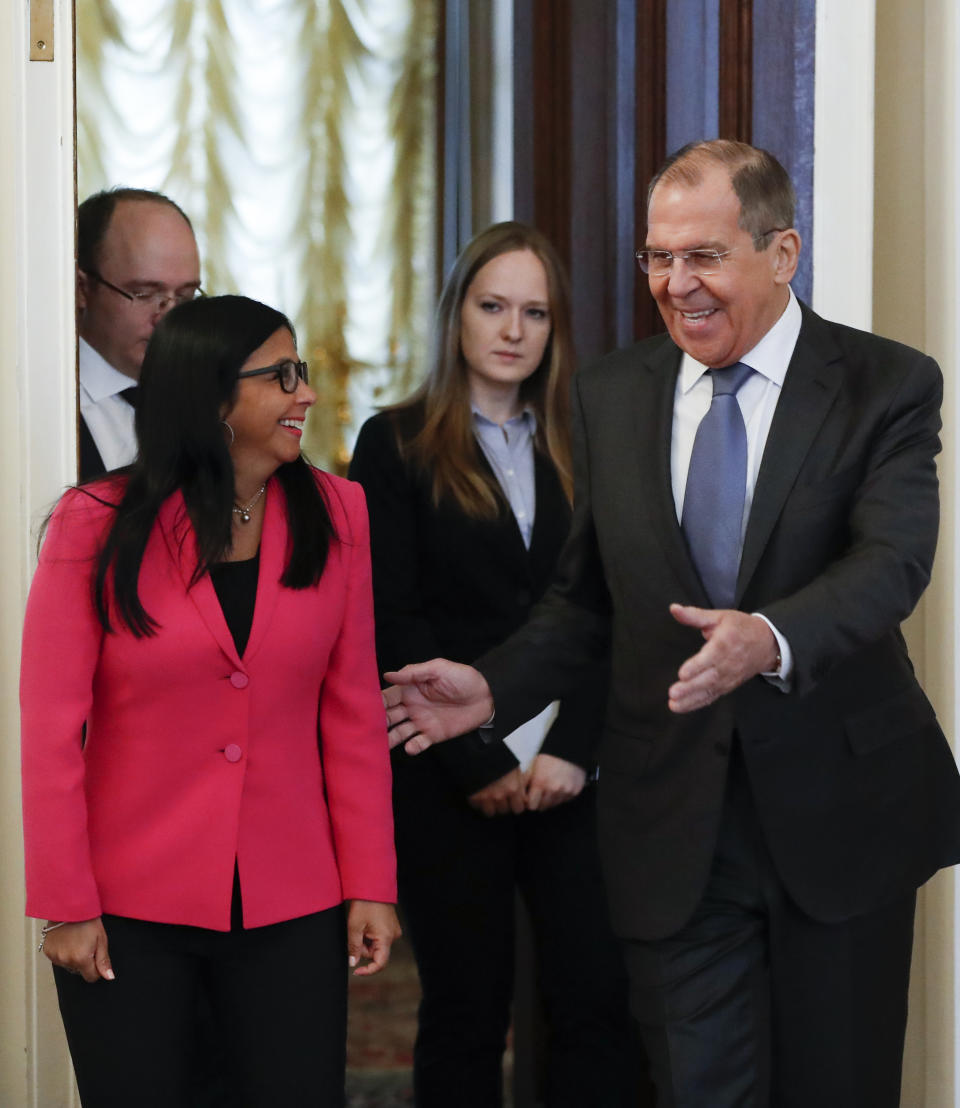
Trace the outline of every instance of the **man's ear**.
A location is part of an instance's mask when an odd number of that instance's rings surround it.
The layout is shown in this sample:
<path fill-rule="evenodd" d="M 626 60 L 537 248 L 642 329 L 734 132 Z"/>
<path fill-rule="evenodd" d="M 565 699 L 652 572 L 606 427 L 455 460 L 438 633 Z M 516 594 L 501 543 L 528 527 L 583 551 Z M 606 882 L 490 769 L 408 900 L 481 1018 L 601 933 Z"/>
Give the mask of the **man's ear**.
<path fill-rule="evenodd" d="M 87 307 L 87 301 L 90 285 L 90 279 L 83 271 L 78 268 L 76 272 L 76 304 L 78 313 L 82 313 L 86 311 Z"/>
<path fill-rule="evenodd" d="M 798 264 L 801 245 L 801 239 L 799 234 L 794 228 L 790 228 L 781 234 L 775 249 L 774 272 L 774 280 L 776 284 L 784 285 L 789 283 L 795 274 Z"/>

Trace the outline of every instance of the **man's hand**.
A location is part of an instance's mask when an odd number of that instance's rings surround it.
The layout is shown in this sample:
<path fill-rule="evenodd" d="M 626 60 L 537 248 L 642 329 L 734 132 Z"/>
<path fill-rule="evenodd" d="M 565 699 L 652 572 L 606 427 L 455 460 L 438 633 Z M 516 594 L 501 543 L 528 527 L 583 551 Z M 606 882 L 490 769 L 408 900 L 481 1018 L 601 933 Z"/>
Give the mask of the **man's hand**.
<path fill-rule="evenodd" d="M 526 809 L 525 779 L 520 768 L 517 767 L 473 794 L 468 798 L 470 805 L 488 817 L 513 813 L 520 814 Z"/>
<path fill-rule="evenodd" d="M 405 666 L 399 671 L 383 674 L 390 685 L 383 693 L 391 748 L 404 741 L 407 754 L 419 753 L 432 744 L 466 733 L 486 723 L 494 713 L 493 698 L 485 678 L 472 667 L 441 658 L 427 662 Z"/>
<path fill-rule="evenodd" d="M 700 629 L 706 642 L 699 652 L 683 663 L 678 672 L 678 680 L 668 690 L 669 710 L 678 713 L 686 713 L 705 707 L 758 674 L 775 670 L 779 653 L 776 639 L 767 623 L 758 617 L 734 610 L 708 610 L 673 603 L 670 607 L 671 615 L 681 624 Z"/>
<path fill-rule="evenodd" d="M 348 908 L 347 921 L 348 963 L 354 970 L 354 975 L 367 976 L 377 973 L 387 964 L 393 942 L 400 937 L 401 931 L 394 906 L 386 903 L 362 900 L 351 900 Z M 367 963 L 361 965 L 361 959 L 370 959 Z"/>
<path fill-rule="evenodd" d="M 582 790 L 586 781 L 586 771 L 581 767 L 564 759 L 548 754 L 540 753 L 535 758 L 527 774 L 526 795 L 526 808 L 532 811 L 543 811 L 575 798 Z"/>
<path fill-rule="evenodd" d="M 52 963 L 74 974 L 81 975 L 86 982 L 93 983 L 103 979 L 113 981 L 115 976 L 110 963 L 107 937 L 101 919 L 98 917 L 87 921 L 66 923 L 49 932 L 44 939 L 43 952 Z"/>

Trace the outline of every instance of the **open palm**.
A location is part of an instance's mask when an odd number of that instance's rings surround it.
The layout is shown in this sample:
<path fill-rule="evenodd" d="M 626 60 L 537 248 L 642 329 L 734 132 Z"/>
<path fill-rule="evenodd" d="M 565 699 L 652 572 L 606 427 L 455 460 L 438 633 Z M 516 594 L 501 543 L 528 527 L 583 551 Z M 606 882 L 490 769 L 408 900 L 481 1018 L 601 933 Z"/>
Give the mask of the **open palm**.
<path fill-rule="evenodd" d="M 485 678 L 473 667 L 443 659 L 435 659 L 427 662 L 410 665 L 384 675 L 390 684 L 383 693 L 387 716 L 391 747 L 404 743 L 407 753 L 415 754 L 436 743 L 475 729 L 488 721 L 493 713 L 493 699 Z"/>

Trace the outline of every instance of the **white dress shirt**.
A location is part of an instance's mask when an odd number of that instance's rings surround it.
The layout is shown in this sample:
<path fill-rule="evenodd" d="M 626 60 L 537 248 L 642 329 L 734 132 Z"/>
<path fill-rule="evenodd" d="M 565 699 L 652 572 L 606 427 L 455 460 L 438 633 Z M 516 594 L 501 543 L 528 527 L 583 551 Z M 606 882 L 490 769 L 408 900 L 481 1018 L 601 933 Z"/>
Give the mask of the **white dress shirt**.
<path fill-rule="evenodd" d="M 741 549 L 747 526 L 755 487 L 765 445 L 790 360 L 794 350 L 802 322 L 801 308 L 791 288 L 784 313 L 755 347 L 740 358 L 740 362 L 750 366 L 755 371 L 736 392 L 747 434 L 747 466 L 745 499 L 741 539 Z M 671 479 L 678 520 L 681 518 L 688 470 L 697 428 L 712 403 L 713 387 L 706 368 L 684 352 L 675 391 L 671 446 Z M 792 655 L 788 642 L 762 614 L 776 637 L 781 655 L 781 664 L 777 676 L 781 682 L 787 683 L 792 671 Z"/>
<path fill-rule="evenodd" d="M 107 471 L 130 464 L 134 459 L 137 447 L 134 426 L 134 409 L 119 393 L 135 385 L 135 381 L 112 366 L 81 337 L 79 343 L 79 394 L 80 410 Z"/>

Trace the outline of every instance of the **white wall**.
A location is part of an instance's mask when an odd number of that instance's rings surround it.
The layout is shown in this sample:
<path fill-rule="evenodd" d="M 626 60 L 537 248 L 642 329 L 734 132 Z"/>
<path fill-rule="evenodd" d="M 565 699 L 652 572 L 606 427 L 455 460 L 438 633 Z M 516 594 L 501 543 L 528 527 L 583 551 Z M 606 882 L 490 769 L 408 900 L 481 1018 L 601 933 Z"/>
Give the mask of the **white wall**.
<path fill-rule="evenodd" d="M 925 680 L 941 720 L 957 752 L 960 733 L 960 704 L 956 695 L 960 649 L 956 580 L 960 571 L 960 487 L 957 442 L 960 431 L 960 391 L 957 387 L 957 372 L 960 365 L 960 219 L 960 86 L 960 14 L 955 0 L 895 0 L 905 15 L 923 27 L 923 68 L 918 72 L 905 66 L 898 69 L 905 89 L 915 82 L 923 89 L 923 102 L 912 123 L 923 128 L 922 191 L 902 198 L 904 212 L 921 203 L 925 212 L 924 235 L 917 262 L 924 267 L 924 348 L 939 360 L 945 377 L 943 452 L 940 461 L 942 524 L 937 562 L 925 609 Z M 955 870 L 932 881 L 924 892 L 926 958 L 924 1108 L 943 1108 L 960 1104 L 960 1045 L 958 1041 L 958 886 Z M 890 281 L 910 282 L 906 265 L 890 267 Z M 878 228 L 878 234 L 889 234 L 888 228 Z"/>
<path fill-rule="evenodd" d="M 945 375 L 943 452 L 939 461 L 942 495 L 942 529 L 934 577 L 923 603 L 906 628 L 915 664 L 955 750 L 959 707 L 955 693 L 958 663 L 956 578 L 958 570 L 960 510 L 956 441 L 960 420 L 960 396 L 955 384 L 958 356 L 957 314 L 960 309 L 958 206 L 960 141 L 957 78 L 960 61 L 957 0 L 818 0 L 817 25 L 815 165 L 815 307 L 825 316 L 868 328 L 926 350 L 939 360 Z M 902 1101 L 904 1108 L 947 1108 L 960 1105 L 957 1032 L 957 884 L 952 870 L 938 875 L 920 892 Z"/>
<path fill-rule="evenodd" d="M 873 115 L 874 111 L 874 0 L 817 0 L 815 83 L 815 127 L 813 264 L 814 268 L 813 308 L 824 317 L 868 330 L 872 324 L 873 173 L 874 157 Z"/>

